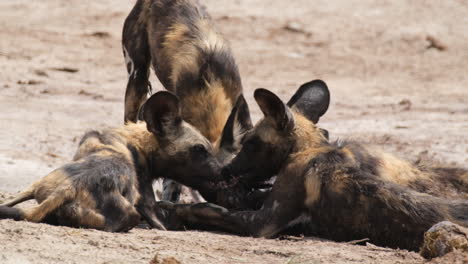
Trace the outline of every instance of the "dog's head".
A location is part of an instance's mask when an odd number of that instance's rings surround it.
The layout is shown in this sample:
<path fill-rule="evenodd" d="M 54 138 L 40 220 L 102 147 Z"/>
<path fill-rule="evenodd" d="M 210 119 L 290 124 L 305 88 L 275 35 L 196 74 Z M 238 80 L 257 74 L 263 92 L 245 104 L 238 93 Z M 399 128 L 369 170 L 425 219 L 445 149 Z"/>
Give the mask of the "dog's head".
<path fill-rule="evenodd" d="M 195 188 L 204 182 L 216 181 L 219 176 L 220 170 L 220 164 L 217 159 L 211 143 L 195 128 L 181 119 L 181 109 L 178 97 L 168 91 L 160 91 L 148 99 L 145 104 L 142 115 L 148 129 L 157 139 L 159 146 L 158 151 L 150 156 L 155 159 L 151 162 L 164 177 L 170 178 Z"/>
<path fill-rule="evenodd" d="M 243 137 L 242 146 L 240 151 L 230 164 L 224 167 L 223 171 L 223 175 L 240 176 L 250 182 L 254 182 L 263 181 L 277 174 L 283 163 L 293 151 L 299 147 L 318 145 L 327 140 L 328 135 L 327 131 L 319 128 L 315 125 L 323 114 L 327 111 L 330 100 L 330 94 L 327 86 L 322 80 L 315 80 L 302 85 L 289 101 L 286 105 L 274 93 L 262 88 L 256 90 L 254 94 L 255 99 L 264 115 L 264 118 L 258 122 L 254 128 Z"/>

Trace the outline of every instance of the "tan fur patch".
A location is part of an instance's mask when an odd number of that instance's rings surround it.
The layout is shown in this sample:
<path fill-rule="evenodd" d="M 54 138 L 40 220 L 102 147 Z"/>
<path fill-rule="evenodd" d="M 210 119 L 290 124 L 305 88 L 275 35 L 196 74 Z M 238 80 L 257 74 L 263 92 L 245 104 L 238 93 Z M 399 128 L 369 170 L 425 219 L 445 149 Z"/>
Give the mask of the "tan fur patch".
<path fill-rule="evenodd" d="M 391 154 L 381 151 L 377 149 L 369 149 L 370 153 L 376 158 L 380 161 L 378 168 L 378 172 L 382 179 L 402 185 L 406 185 L 410 182 L 417 180 L 431 180 L 430 174 L 421 171 L 410 163 L 404 160 L 398 158 Z"/>
<path fill-rule="evenodd" d="M 197 49 L 197 44 L 192 40 L 185 37 L 186 33 L 190 30 L 186 24 L 180 23 L 176 23 L 170 27 L 170 29 L 164 37 L 164 41 L 162 43 L 164 53 L 166 57 L 171 58 L 171 70 L 170 78 L 172 82 L 172 87 L 176 89 L 179 77 L 182 73 L 187 72 L 197 73 L 199 69 L 198 61 L 199 53 Z M 151 43 L 158 43 L 159 40 L 151 39 Z M 154 37 L 150 33 L 150 38 Z M 176 90 L 172 92 L 177 92 Z"/>
<path fill-rule="evenodd" d="M 292 112 L 294 117 L 295 121 L 294 135 L 298 146 L 299 146 L 303 149 L 311 148 L 315 148 L 321 145 L 322 142 L 326 140 L 326 139 L 319 129 L 315 125 L 312 121 L 309 120 L 301 114 L 293 110 Z"/>
<path fill-rule="evenodd" d="M 79 219 L 80 225 L 85 227 L 97 229 L 103 229 L 106 225 L 106 221 L 104 216 L 94 210 L 83 207 L 79 207 L 78 210 L 77 214 L 79 215 Z"/>
<path fill-rule="evenodd" d="M 156 138 L 152 133 L 147 130 L 146 122 L 140 122 L 134 123 L 127 124 L 123 127 L 112 131 L 117 135 L 122 137 L 124 143 L 120 144 L 118 147 L 119 152 L 129 155 L 126 158 L 131 161 L 132 160 L 131 153 L 129 152 L 125 143 L 128 143 L 132 145 L 139 151 L 146 155 L 151 152 L 157 151 L 159 148 L 159 144 Z"/>
<path fill-rule="evenodd" d="M 199 46 L 206 50 L 211 50 L 211 51 L 219 49 L 220 50 L 225 48 L 225 44 L 226 42 L 224 38 L 216 31 L 215 32 L 214 27 L 213 25 L 209 19 L 202 19 L 197 21 L 197 27 L 199 30 Z"/>
<path fill-rule="evenodd" d="M 67 175 L 60 170 L 56 170 L 39 181 L 38 183 L 34 185 L 35 189 L 35 197 L 39 204 L 39 205 L 25 210 L 24 212 L 26 220 L 34 222 L 40 222 L 44 217 L 58 208 L 67 201 L 74 198 L 76 191 Z"/>
<path fill-rule="evenodd" d="M 308 171 L 305 179 L 304 184 L 306 192 L 305 205 L 308 207 L 312 207 L 315 203 L 320 198 L 321 192 L 321 182 L 317 174 L 313 171 Z"/>
<path fill-rule="evenodd" d="M 299 152 L 312 148 L 313 149 L 318 147 L 326 139 L 317 127 L 309 120 L 301 114 L 292 110 L 292 113 L 295 121 L 295 125 L 291 136 L 295 139 L 297 147 L 296 151 Z M 268 118 L 264 118 L 256 124 L 254 130 L 262 139 L 264 141 L 271 144 L 279 144 L 284 141 L 284 135 L 282 135 L 275 129 L 274 121 Z"/>
<path fill-rule="evenodd" d="M 0 205 L 1 206 L 6 206 L 11 207 L 24 201 L 29 200 L 34 198 L 34 190 L 32 186 L 26 190 L 22 192 L 12 199 L 1 204 Z"/>
<path fill-rule="evenodd" d="M 61 169 L 57 169 L 33 184 L 32 187 L 34 190 L 34 196 L 38 203 L 40 203 L 49 197 L 59 186 L 63 186 L 66 188 L 73 188 L 70 179 L 67 174 L 62 171 Z"/>
<path fill-rule="evenodd" d="M 210 83 L 206 82 L 207 89 L 192 94 L 182 98 L 181 99 L 183 107 L 182 114 L 183 118 L 189 123 L 198 128 L 202 135 L 204 135 L 210 142 L 214 143 L 218 141 L 222 133 L 222 131 L 232 108 L 231 100 L 226 95 L 224 89 L 220 81 L 215 81 Z"/>
<path fill-rule="evenodd" d="M 326 153 L 332 149 L 328 147 L 321 147 L 309 148 L 304 150 L 300 152 L 295 153 L 288 159 L 292 162 L 288 166 L 288 174 L 295 175 L 304 175 L 304 186 L 306 195 L 304 203 L 307 207 L 311 207 L 320 197 L 321 193 L 321 183 L 320 175 L 317 175 L 316 169 L 312 168 L 308 171 L 304 173 L 304 169 L 309 163 L 311 159 L 322 153 Z"/>

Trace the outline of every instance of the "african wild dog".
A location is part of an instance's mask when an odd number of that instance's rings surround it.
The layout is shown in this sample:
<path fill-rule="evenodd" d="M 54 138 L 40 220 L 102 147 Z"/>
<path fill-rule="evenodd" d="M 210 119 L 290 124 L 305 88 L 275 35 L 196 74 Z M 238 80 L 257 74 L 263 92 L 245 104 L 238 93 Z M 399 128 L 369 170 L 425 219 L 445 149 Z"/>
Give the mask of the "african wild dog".
<path fill-rule="evenodd" d="M 149 68 L 151 64 L 157 76 L 164 88 L 177 94 L 181 101 L 183 119 L 200 130 L 201 134 L 208 138 L 222 158 L 226 158 L 225 153 L 236 151 L 232 146 L 226 147 L 221 145 L 221 133 L 231 111 L 238 97 L 242 97 L 242 85 L 238 69 L 227 42 L 215 28 L 209 15 L 201 4 L 196 0 L 138 0 L 133 9 L 125 20 L 122 39 L 123 51 L 129 76 L 125 97 L 125 122 L 137 120 L 138 110 L 143 104 L 150 89 L 148 78 L 150 73 Z M 169 189 L 164 192 L 165 197 L 177 202 L 180 186 L 168 182 L 164 185 Z M 241 119 L 234 140 L 247 129 L 251 129 L 250 115 L 245 119 Z"/>
<path fill-rule="evenodd" d="M 176 205 L 169 202 L 160 202 L 162 207 L 174 211 L 180 217 L 191 221 L 213 225 L 225 230 L 240 234 L 267 237 L 275 236 L 290 225 L 305 217 L 309 218 L 314 228 L 314 235 L 340 241 L 368 238 L 377 245 L 418 250 L 423 238 L 423 233 L 433 225 L 446 219 L 466 227 L 468 223 L 468 172 L 463 169 L 453 170 L 450 178 L 442 179 L 436 173 L 441 170 L 423 170 L 389 154 L 378 151 L 355 142 L 339 141 L 331 144 L 314 124 L 327 109 L 329 104 L 329 92 L 325 83 L 319 80 L 302 85 L 286 106 L 277 96 L 265 89 L 256 89 L 254 96 L 265 116 L 246 137 L 241 150 L 228 168 L 231 172 L 244 174 L 247 180 L 254 181 L 278 173 L 276 181 L 261 209 L 254 211 L 234 211 L 212 204 Z M 449 189 L 460 193 L 457 199 L 448 199 L 446 193 Z M 440 195 L 427 194 L 442 191 Z"/>
<path fill-rule="evenodd" d="M 143 115 L 146 122 L 130 123 L 121 128 L 88 132 L 82 139 L 72 162 L 52 172 L 32 185 L 14 199 L 0 206 L 0 219 L 4 218 L 99 229 L 109 231 L 123 231 L 131 229 L 139 222 L 141 215 L 152 227 L 165 229 L 156 216 L 157 208 L 152 183 L 156 177 L 169 176 L 176 180 L 202 190 L 205 188 L 204 184 L 212 181 L 216 182 L 220 171 L 220 166 L 213 154 L 211 143 L 195 129 L 181 118 L 181 109 L 177 97 L 169 92 L 158 92 L 148 99 Z M 30 199 L 36 199 L 39 205 L 26 209 L 21 209 L 10 207 Z"/>

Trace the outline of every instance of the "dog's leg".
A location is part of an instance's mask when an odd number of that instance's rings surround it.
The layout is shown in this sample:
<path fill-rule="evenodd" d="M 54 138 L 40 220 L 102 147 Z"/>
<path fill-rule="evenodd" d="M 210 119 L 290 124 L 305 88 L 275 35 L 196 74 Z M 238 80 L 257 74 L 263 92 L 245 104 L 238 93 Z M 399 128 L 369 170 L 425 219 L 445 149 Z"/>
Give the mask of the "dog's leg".
<path fill-rule="evenodd" d="M 148 78 L 149 78 L 149 68 L 151 57 L 148 42 L 148 35 L 147 35 L 145 19 L 140 17 L 146 15 L 143 13 L 141 3 L 138 3 L 134 8 L 126 19 L 124 24 L 122 40 L 123 51 L 128 74 L 128 81 L 125 96 L 124 122 L 136 122 L 138 117 L 138 112 L 140 107 L 144 102 L 150 89 Z"/>
<path fill-rule="evenodd" d="M 78 199 L 67 204 L 58 210 L 57 215 L 57 220 L 59 225 L 75 227 L 86 228 L 91 228 L 99 230 L 104 230 L 106 226 L 106 220 L 103 214 L 99 213 L 96 207 L 90 207 L 91 204 Z"/>
<path fill-rule="evenodd" d="M 32 187 L 24 191 L 19 194 L 13 199 L 2 204 L 0 204 L 0 206 L 6 206 L 11 207 L 15 205 L 31 199 L 34 199 L 34 190 Z"/>
<path fill-rule="evenodd" d="M 255 211 L 231 211 L 223 207 L 210 203 L 188 204 L 175 204 L 165 201 L 159 202 L 160 207 L 174 213 L 182 220 L 195 225 L 209 226 L 213 226 L 220 229 L 242 235 L 249 235 L 257 237 L 265 237 L 269 238 L 274 236 L 287 227 L 289 222 L 300 216 L 302 209 L 287 201 L 282 204 L 274 200 L 270 200 L 265 203 L 262 209 Z"/>
<path fill-rule="evenodd" d="M 63 187 L 56 190 L 37 206 L 30 208 L 24 210 L 24 219 L 28 221 L 35 222 L 41 222 L 46 216 L 54 211 L 68 201 L 70 201 L 75 195 L 75 188 L 70 188 Z"/>
<path fill-rule="evenodd" d="M 178 202 L 180 199 L 180 197 L 182 186 L 176 182 L 170 179 L 164 178 L 163 181 L 163 189 L 162 200 L 165 200 L 173 202 Z"/>
<path fill-rule="evenodd" d="M 167 230 L 158 218 L 158 215 L 163 216 L 162 210 L 160 210 L 156 202 L 153 189 L 152 188 L 152 184 L 140 184 L 139 188 L 141 197 L 140 198 L 136 205 L 136 208 L 138 212 L 148 223 L 152 228 L 158 228 L 156 229 Z"/>

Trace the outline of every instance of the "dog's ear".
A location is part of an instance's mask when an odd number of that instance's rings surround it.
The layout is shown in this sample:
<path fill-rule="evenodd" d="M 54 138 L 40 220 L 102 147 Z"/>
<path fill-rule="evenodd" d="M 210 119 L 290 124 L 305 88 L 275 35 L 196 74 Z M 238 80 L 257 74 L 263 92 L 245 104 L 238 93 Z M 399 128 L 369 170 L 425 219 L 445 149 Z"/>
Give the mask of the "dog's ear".
<path fill-rule="evenodd" d="M 144 110 L 146 102 L 146 100 L 140 107 L 138 111 L 137 118 L 138 121 L 144 121 Z"/>
<path fill-rule="evenodd" d="M 318 122 L 320 117 L 325 114 L 329 106 L 330 100 L 330 95 L 329 90 L 325 82 L 319 80 L 315 80 L 301 85 L 297 91 L 292 97 L 287 104 L 290 107 L 298 111 L 314 123 Z"/>
<path fill-rule="evenodd" d="M 276 129 L 280 131 L 287 131 L 291 130 L 294 126 L 294 118 L 291 112 L 287 106 L 273 93 L 263 88 L 255 89 L 254 97 L 258 104 L 261 110 L 265 116 L 265 118 L 270 118 L 274 121 L 276 125 Z"/>
<path fill-rule="evenodd" d="M 240 144 L 242 137 L 245 133 L 253 128 L 248 105 L 242 93 L 238 98 L 223 129 L 220 146 L 223 148 L 232 148 Z"/>
<path fill-rule="evenodd" d="M 329 134 L 328 130 L 320 128 L 319 129 L 319 130 L 324 137 L 328 140 L 329 140 Z"/>
<path fill-rule="evenodd" d="M 167 91 L 160 91 L 151 96 L 146 102 L 143 109 L 143 118 L 147 125 L 147 129 L 151 132 L 158 136 L 165 136 L 168 132 L 172 132 L 177 130 L 181 125 L 182 121 L 181 114 L 181 110 L 178 97 L 173 94 Z"/>

